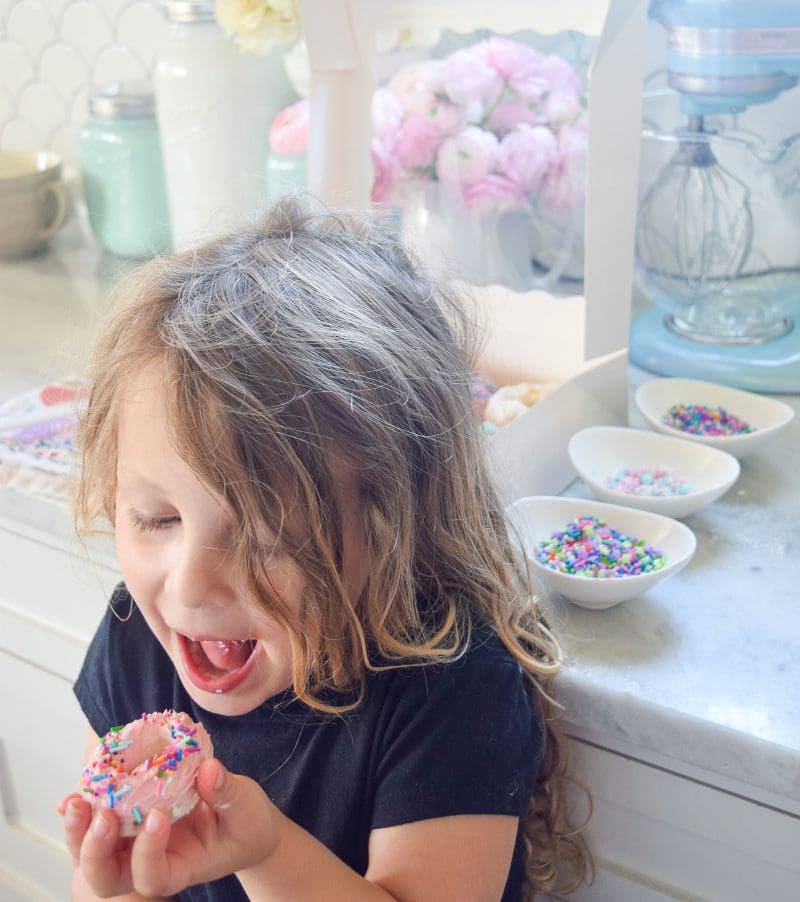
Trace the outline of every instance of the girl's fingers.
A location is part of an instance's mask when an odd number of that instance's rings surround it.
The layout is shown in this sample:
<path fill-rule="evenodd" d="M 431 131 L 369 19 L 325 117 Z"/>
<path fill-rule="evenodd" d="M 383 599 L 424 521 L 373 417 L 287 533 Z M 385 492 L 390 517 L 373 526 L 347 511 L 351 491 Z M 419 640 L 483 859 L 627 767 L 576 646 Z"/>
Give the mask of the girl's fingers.
<path fill-rule="evenodd" d="M 167 817 L 157 809 L 152 809 L 147 816 L 132 847 L 131 860 L 131 870 L 135 887 L 138 892 L 146 896 L 168 896 L 184 888 L 191 880 L 189 873 L 178 873 L 186 866 L 186 862 L 178 856 L 168 854 L 167 849 L 171 831 L 171 826 Z"/>
<path fill-rule="evenodd" d="M 128 856 L 120 852 L 119 829 L 119 820 L 112 812 L 103 809 L 96 811 L 89 828 L 86 832 L 80 850 L 79 858 L 82 874 L 97 895 L 104 897 L 130 892 L 133 888 L 127 863 Z"/>
<path fill-rule="evenodd" d="M 82 842 L 91 822 L 92 814 L 91 804 L 77 795 L 73 795 L 63 800 L 58 807 L 59 812 L 64 816 L 65 841 L 70 854 L 75 861 L 79 861 Z"/>

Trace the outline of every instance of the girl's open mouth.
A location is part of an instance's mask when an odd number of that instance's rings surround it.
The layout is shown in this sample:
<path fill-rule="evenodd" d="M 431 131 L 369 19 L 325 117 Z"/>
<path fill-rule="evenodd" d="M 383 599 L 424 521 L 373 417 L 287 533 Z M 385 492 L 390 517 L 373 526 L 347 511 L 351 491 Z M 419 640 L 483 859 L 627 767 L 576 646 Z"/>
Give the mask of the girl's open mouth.
<path fill-rule="evenodd" d="M 208 692 L 219 693 L 232 690 L 244 680 L 251 670 L 259 647 L 257 641 L 250 639 L 235 640 L 227 639 L 195 639 L 178 633 L 185 670 L 192 683 L 200 689 Z"/>

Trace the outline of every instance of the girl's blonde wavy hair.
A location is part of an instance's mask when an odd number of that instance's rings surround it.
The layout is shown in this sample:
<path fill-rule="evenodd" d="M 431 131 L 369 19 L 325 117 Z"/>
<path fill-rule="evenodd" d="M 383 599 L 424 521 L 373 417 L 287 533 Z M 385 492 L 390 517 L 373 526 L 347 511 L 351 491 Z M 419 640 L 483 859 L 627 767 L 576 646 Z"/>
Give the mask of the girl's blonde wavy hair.
<path fill-rule="evenodd" d="M 463 299 L 431 281 L 394 238 L 365 218 L 308 211 L 288 200 L 272 210 L 263 225 L 151 263 L 136 271 L 122 287 L 123 301 L 114 309 L 97 343 L 88 408 L 81 425 L 82 473 L 77 502 L 78 525 L 85 530 L 102 517 L 115 520 L 117 414 L 124 389 L 145 364 L 160 360 L 172 390 L 171 425 L 176 448 L 230 510 L 237 525 L 237 556 L 252 595 L 287 631 L 293 650 L 293 691 L 309 706 L 325 711 L 345 711 L 329 702 L 332 690 L 360 691 L 369 669 L 454 660 L 464 653 L 474 624 L 490 623 L 526 674 L 531 707 L 546 729 L 545 752 L 523 824 L 527 864 L 526 898 L 554 888 L 563 865 L 575 886 L 586 877 L 587 857 L 579 835 L 565 824 L 566 750 L 551 693 L 561 654 L 536 605 L 527 573 L 519 566 L 486 464 L 484 446 L 468 385 L 475 349 Z M 363 555 L 368 564 L 365 586 L 357 600 L 349 597 L 342 580 L 343 547 L 341 485 L 342 459 L 356 476 Z M 264 533 L 270 533 L 303 573 L 306 585 L 302 614 L 294 614 L 264 585 Z M 292 527 L 291 509 L 303 511 L 302 532 Z M 307 615 L 320 625 L 311 637 L 302 625 Z"/>

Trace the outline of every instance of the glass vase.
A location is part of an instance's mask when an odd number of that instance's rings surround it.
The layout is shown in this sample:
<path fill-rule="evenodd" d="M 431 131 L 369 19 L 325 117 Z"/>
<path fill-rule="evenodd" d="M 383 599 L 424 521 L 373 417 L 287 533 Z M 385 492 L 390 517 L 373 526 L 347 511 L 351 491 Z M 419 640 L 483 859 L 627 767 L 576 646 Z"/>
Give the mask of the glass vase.
<path fill-rule="evenodd" d="M 402 232 L 405 238 L 431 265 L 444 269 L 445 274 L 477 286 L 499 284 L 519 292 L 541 289 L 552 290 L 562 278 L 577 282 L 582 281 L 582 209 L 560 218 L 542 216 L 534 205 L 522 209 L 470 211 L 465 208 L 452 188 L 440 182 L 428 182 L 409 189 L 401 211 Z"/>

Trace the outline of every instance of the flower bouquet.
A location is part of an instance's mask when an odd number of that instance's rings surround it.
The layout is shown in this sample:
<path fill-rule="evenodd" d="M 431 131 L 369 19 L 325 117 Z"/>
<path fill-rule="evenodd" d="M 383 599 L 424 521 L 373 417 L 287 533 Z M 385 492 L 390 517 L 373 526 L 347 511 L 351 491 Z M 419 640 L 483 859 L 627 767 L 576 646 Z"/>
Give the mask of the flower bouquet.
<path fill-rule="evenodd" d="M 455 255 L 473 270 L 465 276 L 491 281 L 497 273 L 478 272 L 476 254 L 506 253 L 526 258 L 505 282 L 519 288 L 533 287 L 533 256 L 547 260 L 539 267 L 552 282 L 567 264 L 579 228 L 584 197 L 587 132 L 586 95 L 579 76 L 561 56 L 543 53 L 514 39 L 492 37 L 443 57 L 404 67 L 374 94 L 372 109 L 374 135 L 371 149 L 375 175 L 372 198 L 378 204 L 402 209 L 406 215 L 429 223 L 432 210 L 450 219 L 444 231 L 471 229 L 472 242 L 462 233 Z M 490 227 L 500 229 L 495 239 L 506 248 L 492 251 Z"/>

